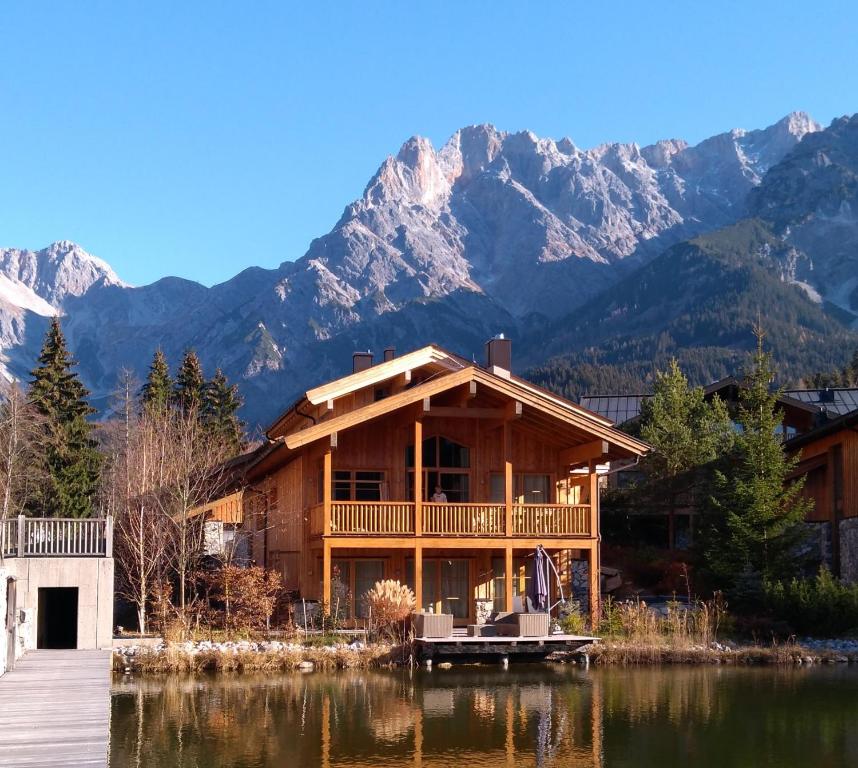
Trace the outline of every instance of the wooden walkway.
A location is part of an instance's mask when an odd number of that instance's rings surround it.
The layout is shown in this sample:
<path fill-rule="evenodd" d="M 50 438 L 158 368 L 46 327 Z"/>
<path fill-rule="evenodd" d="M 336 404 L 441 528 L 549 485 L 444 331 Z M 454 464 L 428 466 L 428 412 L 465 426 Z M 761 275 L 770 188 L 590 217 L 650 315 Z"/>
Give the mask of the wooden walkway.
<path fill-rule="evenodd" d="M 46 650 L 29 652 L 16 662 L 15 668 L 0 678 L 0 766 L 20 768 L 70 768 L 80 766 L 107 768 L 108 762 L 110 708 L 110 651 Z"/>

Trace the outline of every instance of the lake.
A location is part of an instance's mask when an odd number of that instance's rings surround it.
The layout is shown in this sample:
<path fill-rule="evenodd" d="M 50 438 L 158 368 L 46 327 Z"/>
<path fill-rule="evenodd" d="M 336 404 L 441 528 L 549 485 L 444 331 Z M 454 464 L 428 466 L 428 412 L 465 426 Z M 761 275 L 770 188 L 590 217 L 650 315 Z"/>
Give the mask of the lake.
<path fill-rule="evenodd" d="M 413 766 L 455 768 L 514 766 L 672 767 L 687 765 L 697 768 L 810 766 L 826 768 L 858 767 L 858 668 L 842 666 L 799 668 L 662 667 L 635 669 L 584 669 L 562 665 L 524 665 L 509 668 L 467 667 L 430 671 L 384 671 L 134 679 L 117 676 L 112 689 L 111 766 L 157 766 L 163 768 L 276 768 Z"/>

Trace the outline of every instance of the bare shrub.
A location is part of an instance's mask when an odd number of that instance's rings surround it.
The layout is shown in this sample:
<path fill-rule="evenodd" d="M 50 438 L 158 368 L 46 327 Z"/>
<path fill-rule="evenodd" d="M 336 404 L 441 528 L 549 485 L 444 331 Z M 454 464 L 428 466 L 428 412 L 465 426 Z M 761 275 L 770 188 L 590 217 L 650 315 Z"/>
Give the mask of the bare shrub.
<path fill-rule="evenodd" d="M 368 609 L 371 625 L 378 634 L 394 639 L 401 639 L 400 628 L 414 609 L 416 602 L 414 592 L 408 587 L 395 580 L 384 580 L 378 582 L 369 590 L 365 594 L 363 598 Z"/>

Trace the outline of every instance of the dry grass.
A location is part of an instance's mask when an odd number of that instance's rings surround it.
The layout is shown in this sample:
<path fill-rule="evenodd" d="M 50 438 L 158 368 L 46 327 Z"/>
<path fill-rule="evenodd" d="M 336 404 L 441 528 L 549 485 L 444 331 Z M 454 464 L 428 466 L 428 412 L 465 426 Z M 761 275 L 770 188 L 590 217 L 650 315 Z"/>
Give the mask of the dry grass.
<path fill-rule="evenodd" d="M 304 662 L 311 662 L 315 669 L 326 670 L 388 666 L 397 662 L 400 656 L 398 648 L 378 645 L 356 648 L 346 646 L 328 647 L 308 647 L 288 646 L 271 650 L 237 649 L 205 649 L 193 650 L 182 644 L 170 644 L 160 649 L 140 649 L 131 657 L 114 652 L 113 659 L 113 671 L 150 674 L 167 673 L 236 672 L 277 672 L 298 670 Z"/>

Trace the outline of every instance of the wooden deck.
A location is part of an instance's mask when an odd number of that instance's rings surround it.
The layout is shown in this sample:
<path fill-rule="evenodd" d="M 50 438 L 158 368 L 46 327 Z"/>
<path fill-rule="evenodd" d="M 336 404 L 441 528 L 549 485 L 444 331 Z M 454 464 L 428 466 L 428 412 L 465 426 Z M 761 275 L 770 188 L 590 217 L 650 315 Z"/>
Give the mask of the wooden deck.
<path fill-rule="evenodd" d="M 556 651 L 574 651 L 599 640 L 593 637 L 563 634 L 549 635 L 538 637 L 503 636 L 481 637 L 472 637 L 455 634 L 446 638 L 415 638 L 414 642 L 418 656 L 421 660 L 433 658 L 439 660 L 453 659 L 477 661 L 506 657 L 510 659 L 535 660 L 547 656 Z"/>
<path fill-rule="evenodd" d="M 15 669 L 0 678 L 0 766 L 17 768 L 60 767 L 74 768 L 80 766 L 108 768 L 110 703 L 111 651 L 57 650 L 30 651 L 16 662 Z"/>

